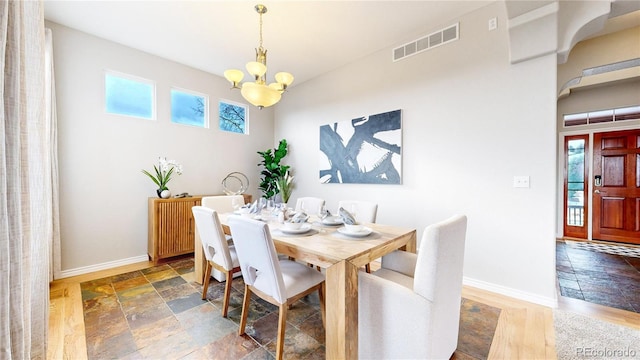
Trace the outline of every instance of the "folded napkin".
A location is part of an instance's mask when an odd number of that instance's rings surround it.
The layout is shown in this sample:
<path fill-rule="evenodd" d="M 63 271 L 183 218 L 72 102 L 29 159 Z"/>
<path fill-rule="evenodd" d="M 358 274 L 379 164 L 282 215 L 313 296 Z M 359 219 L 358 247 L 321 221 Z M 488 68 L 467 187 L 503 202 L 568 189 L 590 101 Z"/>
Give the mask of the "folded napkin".
<path fill-rule="evenodd" d="M 350 225 L 354 225 L 357 223 L 353 215 L 342 207 L 340 207 L 338 212 L 344 224 Z"/>
<path fill-rule="evenodd" d="M 260 209 L 261 210 L 258 205 L 258 199 L 251 204 L 249 213 L 252 214 L 256 214 L 260 213 Z"/>
<path fill-rule="evenodd" d="M 291 217 L 290 222 L 297 223 L 302 223 L 306 222 L 309 217 L 305 212 L 301 211 L 297 212 Z"/>

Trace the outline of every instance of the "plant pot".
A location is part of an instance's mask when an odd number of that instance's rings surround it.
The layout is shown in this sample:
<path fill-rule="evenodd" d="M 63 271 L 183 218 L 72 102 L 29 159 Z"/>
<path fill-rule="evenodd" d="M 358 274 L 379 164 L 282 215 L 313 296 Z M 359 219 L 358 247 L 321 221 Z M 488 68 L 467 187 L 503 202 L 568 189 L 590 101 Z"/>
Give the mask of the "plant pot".
<path fill-rule="evenodd" d="M 166 199 L 171 197 L 171 192 L 167 189 L 164 190 L 158 189 L 156 191 L 159 198 Z"/>

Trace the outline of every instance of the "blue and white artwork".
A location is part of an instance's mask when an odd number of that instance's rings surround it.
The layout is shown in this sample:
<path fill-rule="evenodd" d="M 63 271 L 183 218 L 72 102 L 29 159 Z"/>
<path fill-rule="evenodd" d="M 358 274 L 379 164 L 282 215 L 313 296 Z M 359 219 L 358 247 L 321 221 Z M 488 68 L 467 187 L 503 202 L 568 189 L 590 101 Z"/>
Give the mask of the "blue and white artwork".
<path fill-rule="evenodd" d="M 320 166 L 319 177 L 321 183 L 349 183 L 372 184 L 401 184 L 401 153 L 402 146 L 401 110 L 395 110 L 389 112 L 357 118 L 351 120 L 332 123 L 320 126 Z"/>

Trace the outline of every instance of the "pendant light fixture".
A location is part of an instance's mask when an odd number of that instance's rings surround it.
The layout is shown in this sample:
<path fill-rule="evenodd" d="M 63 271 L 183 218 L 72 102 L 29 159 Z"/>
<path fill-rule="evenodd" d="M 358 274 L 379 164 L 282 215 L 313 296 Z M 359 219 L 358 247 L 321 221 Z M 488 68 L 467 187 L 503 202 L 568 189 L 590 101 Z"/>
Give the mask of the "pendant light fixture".
<path fill-rule="evenodd" d="M 266 6 L 259 4 L 254 7 L 260 18 L 259 23 L 260 32 L 259 33 L 260 38 L 258 48 L 256 48 L 256 60 L 246 64 L 246 68 L 249 74 L 253 76 L 255 80 L 254 82 L 247 82 L 240 84 L 245 74 L 240 70 L 234 69 L 226 70 L 224 73 L 225 78 L 232 83 L 232 88 L 241 89 L 242 96 L 250 103 L 260 109 L 274 105 L 281 99 L 281 95 L 292 82 L 294 78 L 292 74 L 285 72 L 279 72 L 275 74 L 275 82 L 267 85 L 266 78 L 267 65 L 266 67 L 267 50 L 263 47 L 262 24 L 262 15 L 267 12 Z"/>

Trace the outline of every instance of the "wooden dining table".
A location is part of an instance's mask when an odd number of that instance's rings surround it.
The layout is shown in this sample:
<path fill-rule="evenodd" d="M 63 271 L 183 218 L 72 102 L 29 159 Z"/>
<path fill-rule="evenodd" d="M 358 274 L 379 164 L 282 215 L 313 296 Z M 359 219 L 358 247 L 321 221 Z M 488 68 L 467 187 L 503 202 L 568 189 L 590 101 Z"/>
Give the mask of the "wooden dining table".
<path fill-rule="evenodd" d="M 376 259 L 397 249 L 416 252 L 416 229 L 379 224 L 362 224 L 373 231 L 368 235 L 356 237 L 344 235 L 339 226 L 327 226 L 318 221 L 311 223 L 311 231 L 300 234 L 287 234 L 280 229 L 282 225 L 276 222 L 268 222 L 277 252 L 325 269 L 326 281 L 325 304 L 326 308 L 325 343 L 327 359 L 358 359 L 358 274 L 362 267 Z M 229 214 L 218 214 L 226 233 L 229 229 L 226 225 Z M 196 244 L 196 249 L 202 248 L 201 244 Z"/>

